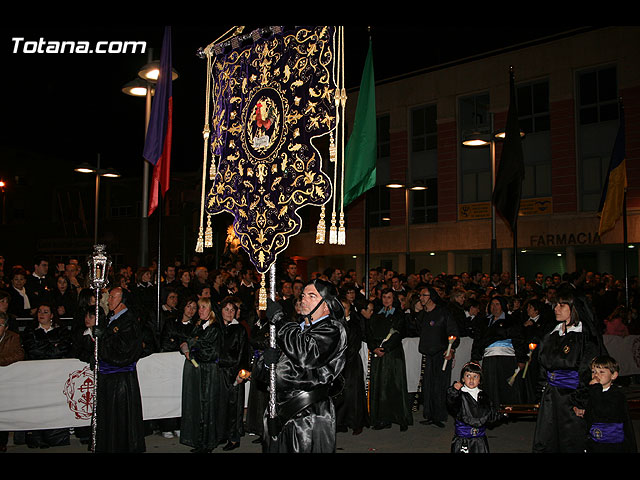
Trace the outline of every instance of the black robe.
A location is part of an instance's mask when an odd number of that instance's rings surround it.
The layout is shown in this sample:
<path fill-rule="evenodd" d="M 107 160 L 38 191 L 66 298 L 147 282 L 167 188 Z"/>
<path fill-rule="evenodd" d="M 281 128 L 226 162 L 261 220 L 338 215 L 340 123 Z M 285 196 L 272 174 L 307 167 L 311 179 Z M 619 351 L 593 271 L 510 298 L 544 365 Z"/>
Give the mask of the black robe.
<path fill-rule="evenodd" d="M 268 384 L 265 380 L 260 378 L 258 366 L 258 360 L 269 345 L 269 325 L 265 320 L 256 319 L 252 326 L 250 338 L 251 366 L 251 376 L 249 384 L 249 393 L 247 402 L 246 423 L 246 432 L 262 436 L 264 428 L 264 414 L 268 404 L 269 395 L 267 390 Z"/>
<path fill-rule="evenodd" d="M 529 347 L 525 346 L 522 331 L 522 325 L 509 315 L 505 314 L 504 318 L 493 320 L 493 315 L 485 319 L 485 323 L 476 322 L 477 330 L 477 335 L 472 344 L 471 360 L 482 363 L 484 392 L 491 397 L 493 403 L 498 406 L 502 404 L 510 405 L 522 403 L 521 390 L 516 387 L 509 386 L 508 381 L 515 371 L 519 363 L 527 363 Z M 496 342 L 510 341 L 514 353 L 510 355 L 486 355 L 487 349 L 495 343 Z M 523 374 L 519 373 L 519 377 Z"/>
<path fill-rule="evenodd" d="M 406 374 L 406 367 L 404 351 L 402 341 L 405 331 L 405 322 L 404 315 L 396 308 L 395 312 L 388 317 L 381 313 L 374 313 L 366 324 L 366 340 L 370 354 L 370 381 L 369 392 L 370 422 L 374 427 L 385 424 L 396 423 L 402 428 L 413 424 L 413 417 L 409 403 L 409 399 Z M 386 353 L 381 357 L 374 355 L 373 351 L 382 345 Z"/>
<path fill-rule="evenodd" d="M 185 359 L 183 370 L 182 397 L 182 415 L 180 437 L 180 443 L 199 449 L 212 450 L 218 445 L 219 438 L 216 426 L 217 411 L 219 407 L 220 387 L 220 373 L 218 363 L 221 344 L 221 329 L 217 322 L 208 324 L 205 328 L 201 325 L 196 326 L 192 331 L 187 341 L 191 358 L 197 362 L 197 367 L 189 360 Z"/>
<path fill-rule="evenodd" d="M 250 364 L 247 332 L 243 325 L 235 321 L 225 326 L 224 322 L 220 322 L 221 332 L 221 348 L 219 360 L 220 377 L 220 400 L 217 418 L 217 427 L 219 439 L 219 443 L 223 441 L 239 442 L 244 433 L 243 423 L 244 411 L 245 383 L 234 384 L 241 369 L 250 371 Z"/>
<path fill-rule="evenodd" d="M 190 321 L 183 324 L 182 317 L 178 318 L 174 316 L 168 316 L 164 321 L 162 330 L 160 336 L 159 343 L 160 351 L 167 352 L 179 351 L 181 343 L 186 342 L 195 325 Z M 169 432 L 179 430 L 181 420 L 179 416 L 172 418 L 164 418 L 158 420 L 159 427 L 162 432 Z"/>
<path fill-rule="evenodd" d="M 533 452 L 555 453 L 580 453 L 585 451 L 586 427 L 585 420 L 577 416 L 573 410 L 575 391 L 587 385 L 591 378 L 590 362 L 600 351 L 598 341 L 585 331 L 570 331 L 560 336 L 559 330 L 555 329 L 544 337 L 539 348 L 540 379 L 543 383 L 540 405 L 537 417 L 533 445 Z M 553 376 L 555 371 L 557 379 L 559 372 L 573 372 L 577 377 L 575 386 L 553 386 Z"/>
<path fill-rule="evenodd" d="M 602 384 L 592 384 L 577 392 L 576 404 L 585 409 L 585 421 L 587 428 L 587 437 L 586 449 L 587 453 L 638 453 L 633 423 L 629 411 L 627 398 L 624 391 L 621 387 L 614 384 L 607 391 L 603 391 Z M 619 442 L 603 441 L 599 431 L 603 429 L 598 424 L 622 424 L 623 441 Z"/>
<path fill-rule="evenodd" d="M 447 419 L 446 393 L 450 380 L 453 361 L 449 360 L 443 371 L 444 355 L 449 345 L 449 336 L 456 337 L 451 346 L 455 350 L 460 342 L 458 324 L 448 308 L 442 305 L 436 305 L 431 311 L 423 310 L 412 316 L 410 323 L 412 332 L 420 337 L 418 350 L 421 355 L 424 369 L 422 378 L 423 418 L 444 423 Z"/>
<path fill-rule="evenodd" d="M 284 403 L 300 394 L 329 386 L 343 370 L 346 356 L 347 336 L 343 323 L 331 317 L 326 317 L 303 329 L 296 323 L 282 319 L 276 326 L 277 345 L 281 352 L 276 368 L 276 412 L 280 411 Z M 336 448 L 336 431 L 335 408 L 331 397 L 324 398 L 308 406 L 284 423 L 280 432 L 275 439 L 265 433 L 264 447 L 266 452 L 293 453 L 334 453 Z M 262 357 L 258 362 L 259 373 L 263 381 L 268 382 L 269 374 Z M 265 432 L 267 429 L 268 411 L 265 411 Z"/>
<path fill-rule="evenodd" d="M 347 341 L 346 362 L 343 370 L 344 384 L 342 393 L 335 399 L 337 424 L 339 428 L 350 428 L 355 431 L 369 426 L 369 418 L 365 388 L 365 379 L 364 368 L 360 352 L 364 338 L 364 334 L 361 319 L 359 315 L 351 313 L 350 319 L 346 320 Z"/>
<path fill-rule="evenodd" d="M 483 429 L 498 421 L 502 417 L 487 395 L 481 389 L 478 394 L 477 400 L 468 392 L 450 386 L 447 390 L 447 405 L 455 420 L 456 431 L 451 443 L 451 453 L 490 453 L 486 434 L 483 433 Z M 459 430 L 466 430 L 466 434 L 460 434 Z"/>
<path fill-rule="evenodd" d="M 68 358 L 72 357 L 72 340 L 70 331 L 66 328 L 62 327 L 56 327 L 47 331 L 34 325 L 26 327 L 21 336 L 22 343 L 25 353 L 25 360 L 39 360 Z"/>
<path fill-rule="evenodd" d="M 106 319 L 106 329 L 99 322 L 98 329 L 102 332 L 98 337 L 98 372 L 96 422 L 96 452 L 121 453 L 138 453 L 146 451 L 144 432 L 142 405 L 136 365 L 142 354 L 143 344 L 141 328 L 138 320 L 131 310 L 125 310 L 116 318 Z"/>
<path fill-rule="evenodd" d="M 72 348 L 71 335 L 68 329 L 61 327 L 55 327 L 47 331 L 39 327 L 35 323 L 26 328 L 21 336 L 22 343 L 25 354 L 25 360 L 37 360 L 58 359 L 67 358 L 72 356 Z M 30 431 L 26 433 L 26 443 L 30 448 L 69 445 L 70 441 L 69 428 L 56 428 L 54 429 L 47 429 Z"/>
<path fill-rule="evenodd" d="M 530 325 L 523 325 L 522 329 L 523 333 L 524 344 L 529 348 L 530 354 L 528 362 L 530 364 L 526 368 L 526 375 L 524 371 L 515 378 L 514 387 L 520 390 L 522 404 L 535 404 L 539 402 L 540 393 L 540 368 L 538 359 L 539 353 L 539 347 L 545 334 L 549 333 L 555 326 L 555 319 L 541 313 L 536 321 Z M 531 351 L 530 344 L 536 344 L 535 348 Z"/>

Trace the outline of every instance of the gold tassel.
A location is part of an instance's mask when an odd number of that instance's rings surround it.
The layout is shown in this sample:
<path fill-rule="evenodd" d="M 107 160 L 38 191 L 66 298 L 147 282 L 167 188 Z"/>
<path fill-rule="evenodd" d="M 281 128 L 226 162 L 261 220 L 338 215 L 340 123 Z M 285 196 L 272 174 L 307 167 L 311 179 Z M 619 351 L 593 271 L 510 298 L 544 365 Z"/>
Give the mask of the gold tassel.
<path fill-rule="evenodd" d="M 263 311 L 267 309 L 267 295 L 265 279 L 264 275 L 262 275 L 261 284 L 261 286 L 259 290 L 259 310 Z"/>
<path fill-rule="evenodd" d="M 317 226 L 316 241 L 317 244 L 324 244 L 325 242 L 326 231 L 325 216 L 325 207 L 323 204 L 321 208 L 320 219 Z"/>
<path fill-rule="evenodd" d="M 331 224 L 329 232 L 329 243 L 332 244 L 336 244 L 337 242 L 337 235 L 336 218 L 336 214 L 334 210 L 332 213 L 332 217 Z"/>
<path fill-rule="evenodd" d="M 337 235 L 337 241 L 338 245 L 345 245 L 346 243 L 346 233 L 344 223 L 344 214 L 341 210 L 339 225 Z"/>
<path fill-rule="evenodd" d="M 199 230 L 199 234 L 196 247 L 195 250 L 198 253 L 202 253 L 203 251 L 203 232 L 202 225 Z"/>
<path fill-rule="evenodd" d="M 204 245 L 207 248 L 211 248 L 213 245 L 213 241 L 212 237 L 213 237 L 211 222 L 211 215 L 208 215 L 207 220 L 207 226 L 206 231 L 204 236 L 205 240 Z"/>

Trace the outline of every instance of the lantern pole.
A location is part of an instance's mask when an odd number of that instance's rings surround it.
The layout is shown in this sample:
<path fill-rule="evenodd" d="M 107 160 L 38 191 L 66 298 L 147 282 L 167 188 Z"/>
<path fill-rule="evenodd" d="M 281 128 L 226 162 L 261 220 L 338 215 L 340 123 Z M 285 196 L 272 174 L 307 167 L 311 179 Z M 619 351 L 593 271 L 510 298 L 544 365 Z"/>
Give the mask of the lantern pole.
<path fill-rule="evenodd" d="M 93 389 L 92 430 L 92 446 L 91 444 L 92 453 L 95 453 L 96 449 L 97 413 L 97 395 L 98 373 L 98 339 L 95 335 L 95 330 L 97 329 L 99 321 L 100 297 L 100 292 L 108 284 L 107 274 L 111 265 L 111 261 L 105 251 L 105 245 L 95 244 L 93 254 L 88 261 L 89 271 L 89 279 L 91 287 L 95 289 L 95 316 L 94 339 L 94 365 L 93 374 L 94 378 Z"/>

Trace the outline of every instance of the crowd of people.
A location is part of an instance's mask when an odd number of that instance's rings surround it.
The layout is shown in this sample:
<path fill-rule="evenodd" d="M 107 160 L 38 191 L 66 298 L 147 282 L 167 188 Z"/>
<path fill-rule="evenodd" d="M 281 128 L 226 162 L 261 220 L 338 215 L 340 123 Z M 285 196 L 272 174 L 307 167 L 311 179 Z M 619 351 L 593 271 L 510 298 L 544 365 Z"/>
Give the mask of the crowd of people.
<path fill-rule="evenodd" d="M 463 272 L 459 274 L 434 273 L 427 269 L 406 274 L 383 268 L 371 268 L 367 278 L 357 278 L 356 271 L 331 268 L 301 277 L 293 260 L 278 265 L 276 302 L 288 322 L 301 322 L 302 293 L 309 280 L 320 279 L 335 286 L 342 307 L 348 342 L 342 374 L 343 386 L 333 397 L 337 431 L 360 433 L 365 428 L 384 429 L 396 424 L 405 432 L 413 423 L 413 411 L 422 406 L 423 424 L 442 428 L 452 414 L 456 419 L 456 449 L 469 449 L 468 437 L 458 431 L 461 392 L 474 392 L 474 384 L 467 385 L 464 374 L 482 376 L 482 396 L 492 408 L 481 413 L 488 423 L 500 421 L 499 408 L 517 404 L 541 404 L 540 414 L 550 412 L 550 386 L 545 376 L 550 371 L 580 369 L 582 387 L 590 383 L 592 357 L 603 354 L 601 336 L 639 334 L 638 303 L 640 299 L 637 277 L 631 277 L 627 291 L 622 281 L 607 273 L 537 274 L 531 280 L 520 276 L 515 283 L 510 273 Z M 149 267 L 118 266 L 110 272 L 110 287 L 121 291 L 121 299 L 135 320 L 140 341 L 135 354 L 141 357 L 160 352 L 178 351 L 184 355 L 182 417 L 143 422 L 144 435 L 156 432 L 168 438 L 177 436 L 195 452 L 208 452 L 222 445 L 224 450 L 237 449 L 246 432 L 256 436 L 255 442 L 262 442 L 265 432 L 264 414 L 268 399 L 267 385 L 254 372 L 269 343 L 269 321 L 264 310 L 257 308 L 261 275 L 239 256 L 217 266 L 207 258 L 195 257 L 188 265 L 177 261 L 163 266 L 160 276 L 155 263 Z M 93 361 L 87 338 L 92 337 L 97 301 L 106 319 L 113 315 L 109 291 L 97 299 L 77 258 L 52 265 L 47 257 L 38 255 L 30 265 L 7 265 L 0 256 L 0 367 L 21 360 L 78 358 L 89 363 Z M 559 312 L 566 305 L 581 318 L 568 326 L 582 325 L 592 341 L 571 366 L 553 367 L 559 348 L 570 348 L 560 340 L 552 349 L 547 339 L 559 327 Z M 13 439 L 34 448 L 69 444 L 69 429 L 16 432 Z M 418 393 L 408 392 L 403 338 L 417 337 L 422 364 Z M 472 343 L 470 362 L 463 369 L 463 379 L 451 378 L 451 369 L 460 340 L 466 336 Z M 544 450 L 554 433 L 537 431 L 534 450 Z M 90 430 L 75 429 L 82 442 L 89 442 Z M 0 434 L 0 448 L 6 449 L 6 432 Z M 571 400 L 583 413 L 586 401 Z M 362 363 L 362 345 L 367 349 L 368 362 Z M 526 367 L 529 376 L 518 375 Z"/>

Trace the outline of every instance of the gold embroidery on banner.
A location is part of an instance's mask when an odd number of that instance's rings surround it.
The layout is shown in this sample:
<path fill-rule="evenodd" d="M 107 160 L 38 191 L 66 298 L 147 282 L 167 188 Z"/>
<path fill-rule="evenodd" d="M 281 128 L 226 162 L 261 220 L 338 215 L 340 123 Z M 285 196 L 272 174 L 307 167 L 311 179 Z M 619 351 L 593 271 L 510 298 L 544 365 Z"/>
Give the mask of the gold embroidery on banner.
<path fill-rule="evenodd" d="M 292 34 L 274 37 L 240 51 L 234 51 L 215 63 L 213 70 L 216 97 L 229 99 L 213 115 L 211 149 L 225 148 L 224 167 L 217 170 L 208 197 L 207 206 L 210 213 L 229 212 L 246 221 L 234 226 L 241 245 L 257 259 L 259 271 L 265 271 L 267 258 L 273 259 L 287 245 L 289 236 L 298 232 L 302 222 L 295 210 L 306 205 L 324 205 L 331 196 L 332 186 L 326 174 L 322 173 L 320 156 L 312 140 L 328 133 L 335 125 L 337 119 L 330 68 L 333 57 L 331 37 L 328 26 L 311 29 L 300 29 Z M 255 72 L 239 77 L 243 65 L 249 62 Z M 287 53 L 286 62 L 281 62 L 284 58 L 282 51 Z"/>

